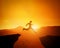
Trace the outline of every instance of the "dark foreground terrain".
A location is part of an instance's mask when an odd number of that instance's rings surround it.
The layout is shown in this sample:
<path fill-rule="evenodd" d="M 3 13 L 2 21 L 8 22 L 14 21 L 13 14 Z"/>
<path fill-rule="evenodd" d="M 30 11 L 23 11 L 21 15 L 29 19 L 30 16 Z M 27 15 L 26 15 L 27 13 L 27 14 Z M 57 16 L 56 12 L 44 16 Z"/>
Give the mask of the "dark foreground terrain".
<path fill-rule="evenodd" d="M 44 46 L 45 48 L 60 48 L 60 26 L 48 26 L 48 27 L 42 27 L 41 29 L 40 28 L 38 32 L 40 32 L 39 35 L 41 36 L 39 39 L 38 35 L 36 35 L 36 33 L 30 30 L 30 31 L 29 30 L 28 31 L 26 30 L 21 32 L 20 26 L 20 27 L 13 30 L 13 29 L 12 30 L 9 29 L 9 30 L 0 30 L 0 48 L 25 48 L 26 47 L 26 48 L 43 48 L 42 46 Z M 15 34 L 16 32 L 19 32 L 20 34 Z M 34 46 L 34 47 L 31 46 Z M 18 41 L 16 42 L 16 41 Z M 20 32 L 21 32 L 21 33 Z M 21 34 L 21 35 L 20 35 Z M 41 35 L 42 35 L 42 36 Z M 18 38 L 19 38 L 19 39 Z M 16 43 L 16 44 L 15 43 Z"/>
<path fill-rule="evenodd" d="M 44 36 L 40 38 L 41 43 L 43 44 L 45 48 L 60 48 L 60 26 L 53 26 L 51 27 L 45 27 L 42 29 L 46 32 L 48 32 L 48 35 Z"/>
<path fill-rule="evenodd" d="M 46 48 L 60 48 L 60 36 L 47 36 L 40 38 L 40 39 L 42 43 L 45 47 Z"/>
<path fill-rule="evenodd" d="M 18 39 L 18 37 L 21 35 L 17 34 L 11 34 L 13 35 L 8 35 L 0 36 L 0 48 L 13 48 L 14 44 Z"/>

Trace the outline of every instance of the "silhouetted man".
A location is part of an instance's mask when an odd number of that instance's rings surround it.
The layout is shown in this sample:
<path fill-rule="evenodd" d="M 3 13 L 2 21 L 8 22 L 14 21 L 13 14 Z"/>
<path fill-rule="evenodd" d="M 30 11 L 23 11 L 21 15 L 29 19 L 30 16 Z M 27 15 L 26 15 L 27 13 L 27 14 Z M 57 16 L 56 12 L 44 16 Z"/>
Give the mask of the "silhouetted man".
<path fill-rule="evenodd" d="M 23 28 L 23 30 L 27 30 L 33 28 L 31 27 L 32 25 L 32 21 L 31 21 L 25 25 L 29 27 L 27 28 Z"/>

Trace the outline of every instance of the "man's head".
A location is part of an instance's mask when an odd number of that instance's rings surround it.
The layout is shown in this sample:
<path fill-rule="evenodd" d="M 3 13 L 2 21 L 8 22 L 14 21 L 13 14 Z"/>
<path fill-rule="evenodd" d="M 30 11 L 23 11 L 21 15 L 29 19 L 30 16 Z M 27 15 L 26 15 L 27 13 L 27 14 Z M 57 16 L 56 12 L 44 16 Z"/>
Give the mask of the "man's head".
<path fill-rule="evenodd" d="M 29 22 L 32 23 L 32 21 Z"/>

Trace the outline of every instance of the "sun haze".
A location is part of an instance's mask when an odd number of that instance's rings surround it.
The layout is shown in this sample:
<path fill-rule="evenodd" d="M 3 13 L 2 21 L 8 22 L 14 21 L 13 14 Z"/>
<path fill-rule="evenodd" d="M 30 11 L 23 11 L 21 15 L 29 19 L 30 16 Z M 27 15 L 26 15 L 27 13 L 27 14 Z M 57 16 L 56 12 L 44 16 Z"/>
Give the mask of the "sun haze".
<path fill-rule="evenodd" d="M 34 24 L 33 26 L 32 24 L 32 29 L 36 31 L 41 27 L 39 26 Z"/>
<path fill-rule="evenodd" d="M 25 0 L 27 1 L 23 0 L 22 1 L 20 0 L 21 1 L 17 0 L 7 0 L 9 1 L 4 0 L 2 1 L 1 2 L 1 10 L 0 23 L 0 29 L 4 29 L 9 28 L 10 29 L 11 28 L 15 28 L 19 26 L 23 26 L 24 27 L 26 23 L 28 23 L 31 19 L 33 23 L 34 24 L 38 24 L 32 28 L 35 29 L 36 29 L 38 25 L 39 27 L 42 26 L 52 26 L 56 25 L 56 26 L 60 25 L 59 22 L 59 13 L 56 12 L 58 12 L 57 7 L 58 9 L 58 2 L 56 1 L 53 2 L 53 0 L 52 1 L 48 1 L 46 2 L 45 0 L 41 1 L 37 0 L 33 1 L 35 0 Z"/>

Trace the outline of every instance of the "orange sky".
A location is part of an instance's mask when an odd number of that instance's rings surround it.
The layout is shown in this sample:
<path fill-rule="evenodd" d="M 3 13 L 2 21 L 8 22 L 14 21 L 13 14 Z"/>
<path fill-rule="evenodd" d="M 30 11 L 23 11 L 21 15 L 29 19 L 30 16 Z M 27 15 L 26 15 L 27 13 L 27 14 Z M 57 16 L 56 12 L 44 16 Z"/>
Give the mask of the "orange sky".
<path fill-rule="evenodd" d="M 46 0 L 41 1 L 43 0 L 38 1 L 40 0 L 34 0 L 36 1 L 32 0 L 21 0 L 23 1 L 19 0 L 21 1 L 15 0 L 2 0 L 1 3 L 1 9 L 0 22 L 0 29 L 13 28 L 17 27 L 18 26 L 23 26 L 24 27 L 26 23 L 30 21 L 31 19 L 33 22 L 33 24 L 37 24 L 39 27 L 42 26 L 52 26 L 50 25 L 54 26 L 54 25 L 58 26 L 59 25 L 60 27 L 59 18 L 59 8 L 58 10 L 59 6 L 59 2 L 58 4 L 59 1 L 55 1 L 51 0 L 50 1 Z"/>

